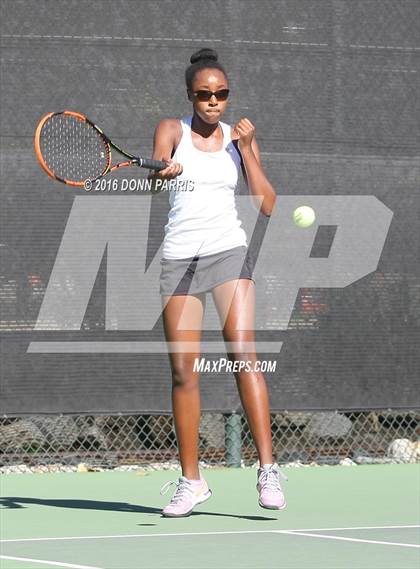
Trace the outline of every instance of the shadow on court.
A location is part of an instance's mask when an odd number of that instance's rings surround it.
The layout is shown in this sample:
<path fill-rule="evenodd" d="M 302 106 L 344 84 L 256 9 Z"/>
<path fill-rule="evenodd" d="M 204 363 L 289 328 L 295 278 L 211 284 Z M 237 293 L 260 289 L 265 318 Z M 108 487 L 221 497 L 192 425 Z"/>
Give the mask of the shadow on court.
<path fill-rule="evenodd" d="M 38 505 L 51 507 L 107 511 L 136 513 L 143 514 L 154 514 L 163 517 L 161 513 L 161 508 L 157 508 L 121 502 L 110 502 L 90 500 L 49 499 L 45 499 L 25 497 L 2 497 L 0 500 L 0 508 L 7 509 L 26 509 L 24 504 L 33 505 Z M 200 511 L 196 511 L 191 514 L 193 516 L 215 516 L 242 519 L 254 521 L 271 521 L 276 520 L 276 518 L 252 515 L 239 515 L 223 513 Z"/>

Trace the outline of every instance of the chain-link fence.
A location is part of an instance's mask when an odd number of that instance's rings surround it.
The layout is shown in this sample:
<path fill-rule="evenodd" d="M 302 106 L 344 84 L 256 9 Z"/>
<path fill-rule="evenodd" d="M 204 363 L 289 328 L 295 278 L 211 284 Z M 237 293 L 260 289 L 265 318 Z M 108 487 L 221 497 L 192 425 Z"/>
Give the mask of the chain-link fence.
<path fill-rule="evenodd" d="M 100 468 L 115 468 L 124 465 L 176 465 L 178 461 L 176 438 L 171 415 L 143 415 L 132 416 L 115 415 L 75 416 L 29 416 L 22 418 L 1 418 L 0 423 L 0 464 L 3 470 L 11 467 L 24 469 L 28 467 L 60 465 L 75 467 L 81 463 Z M 346 459 L 359 464 L 381 462 L 417 462 L 420 458 L 420 414 L 419 410 L 407 411 L 378 410 L 358 412 L 284 412 L 271 414 L 274 455 L 279 464 L 336 464 Z M 225 415 L 218 413 L 202 413 L 199 437 L 200 459 L 205 466 L 237 466 L 254 464 L 258 457 L 246 419 L 243 415 Z"/>

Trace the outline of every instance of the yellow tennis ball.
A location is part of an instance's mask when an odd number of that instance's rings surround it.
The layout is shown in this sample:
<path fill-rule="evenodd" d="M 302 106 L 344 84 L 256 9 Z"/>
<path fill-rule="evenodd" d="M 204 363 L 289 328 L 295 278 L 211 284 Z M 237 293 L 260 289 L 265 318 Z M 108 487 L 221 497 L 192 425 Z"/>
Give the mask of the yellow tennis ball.
<path fill-rule="evenodd" d="M 300 206 L 294 210 L 293 215 L 293 219 L 296 225 L 300 227 L 305 228 L 311 226 L 315 220 L 315 212 L 311 207 L 307 206 Z"/>

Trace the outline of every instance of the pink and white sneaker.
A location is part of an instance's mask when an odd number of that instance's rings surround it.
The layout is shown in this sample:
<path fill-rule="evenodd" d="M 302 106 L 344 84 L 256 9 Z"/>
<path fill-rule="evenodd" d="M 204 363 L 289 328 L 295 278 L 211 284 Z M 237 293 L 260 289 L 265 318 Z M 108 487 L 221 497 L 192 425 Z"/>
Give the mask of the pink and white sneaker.
<path fill-rule="evenodd" d="M 181 476 L 178 482 L 174 481 L 170 481 L 163 485 L 160 491 L 161 495 L 165 494 L 173 483 L 177 488 L 170 502 L 162 511 L 163 516 L 168 517 L 185 517 L 190 515 L 196 505 L 204 502 L 210 498 L 212 493 L 204 479 L 196 480 L 190 480 L 183 476 Z"/>
<path fill-rule="evenodd" d="M 264 508 L 269 509 L 284 509 L 286 506 L 286 502 L 280 483 L 280 476 L 285 480 L 288 480 L 286 476 L 279 470 L 277 465 L 273 464 L 266 464 L 259 468 L 257 473 L 258 481 L 256 487 L 259 493 L 259 505 Z"/>

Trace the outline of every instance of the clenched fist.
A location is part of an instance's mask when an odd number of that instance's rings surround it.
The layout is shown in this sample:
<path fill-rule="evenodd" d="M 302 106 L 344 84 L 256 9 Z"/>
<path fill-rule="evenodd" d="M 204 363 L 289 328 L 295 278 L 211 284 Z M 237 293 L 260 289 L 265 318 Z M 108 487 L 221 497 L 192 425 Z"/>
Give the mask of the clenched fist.
<path fill-rule="evenodd" d="M 238 140 L 239 149 L 251 146 L 251 143 L 255 133 L 255 127 L 248 118 L 242 118 L 234 127 L 234 139 Z"/>
<path fill-rule="evenodd" d="M 172 179 L 176 177 L 182 173 L 183 169 L 182 165 L 176 162 L 171 159 L 166 160 L 167 165 L 164 169 L 157 172 L 152 173 L 149 177 L 155 177 L 165 179 Z"/>

